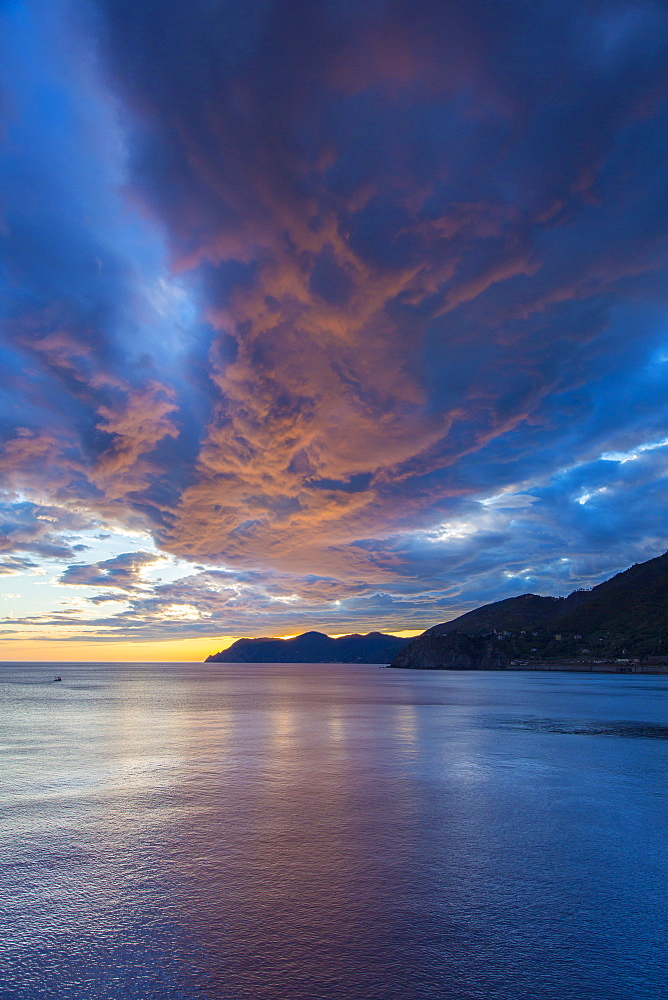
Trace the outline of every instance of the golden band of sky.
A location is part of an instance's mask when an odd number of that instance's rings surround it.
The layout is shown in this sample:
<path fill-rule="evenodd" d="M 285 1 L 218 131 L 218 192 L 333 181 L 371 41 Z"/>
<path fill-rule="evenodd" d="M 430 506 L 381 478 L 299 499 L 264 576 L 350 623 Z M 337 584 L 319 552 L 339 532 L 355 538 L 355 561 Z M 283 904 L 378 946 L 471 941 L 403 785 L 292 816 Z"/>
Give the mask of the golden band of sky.
<path fill-rule="evenodd" d="M 208 655 L 229 647 L 237 638 L 228 636 L 218 636 L 192 639 L 139 642 L 70 642 L 64 641 L 6 640 L 0 641 L 0 662 L 16 661 L 29 662 L 41 662 L 45 661 L 66 662 L 202 662 Z M 392 633 L 407 638 L 420 634 L 422 630 L 409 630 Z"/>

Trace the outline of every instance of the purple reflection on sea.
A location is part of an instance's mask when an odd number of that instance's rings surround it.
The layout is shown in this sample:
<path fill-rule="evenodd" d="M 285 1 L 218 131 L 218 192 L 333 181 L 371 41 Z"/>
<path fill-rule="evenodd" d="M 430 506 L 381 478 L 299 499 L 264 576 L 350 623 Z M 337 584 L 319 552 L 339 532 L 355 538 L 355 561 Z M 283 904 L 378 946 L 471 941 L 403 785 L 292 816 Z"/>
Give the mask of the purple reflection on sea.
<path fill-rule="evenodd" d="M 60 665 L 64 683 L 53 686 L 51 666 L 0 666 L 3 808 L 0 861 L 2 998 L 132 999 L 248 998 L 254 1000 L 393 1000 L 397 998 L 600 1000 L 665 997 L 668 843 L 668 678 L 545 674 L 429 673 L 381 670 L 371 665 Z"/>

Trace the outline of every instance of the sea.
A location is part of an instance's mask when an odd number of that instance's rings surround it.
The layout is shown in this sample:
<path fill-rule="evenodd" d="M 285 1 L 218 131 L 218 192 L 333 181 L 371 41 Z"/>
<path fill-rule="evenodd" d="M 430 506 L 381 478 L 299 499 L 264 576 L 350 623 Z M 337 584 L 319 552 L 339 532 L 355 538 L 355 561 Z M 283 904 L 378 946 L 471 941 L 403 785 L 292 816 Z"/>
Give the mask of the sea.
<path fill-rule="evenodd" d="M 0 664 L 0 997 L 4 1000 L 532 1000 L 664 1000 L 668 997 L 668 677 L 526 672 L 424 672 L 345 664 L 58 664 Z"/>

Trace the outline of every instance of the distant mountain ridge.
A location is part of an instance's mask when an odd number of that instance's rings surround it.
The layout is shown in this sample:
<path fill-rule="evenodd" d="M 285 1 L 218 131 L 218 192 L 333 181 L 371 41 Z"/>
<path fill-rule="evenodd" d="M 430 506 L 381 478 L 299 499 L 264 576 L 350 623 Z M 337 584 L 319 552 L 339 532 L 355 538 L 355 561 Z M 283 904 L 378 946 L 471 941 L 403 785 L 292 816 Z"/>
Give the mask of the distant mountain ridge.
<path fill-rule="evenodd" d="M 562 656 L 596 655 L 611 656 L 668 656 L 668 552 L 643 563 L 636 564 L 590 590 L 577 590 L 564 598 L 526 594 L 485 605 L 449 621 L 429 628 L 422 635 L 426 638 L 444 637 L 455 633 L 476 636 L 504 632 L 512 656 L 552 659 Z M 263 638 L 238 640 L 227 649 L 209 656 L 206 662 L 324 662 L 387 663 L 408 647 L 410 640 L 383 633 L 353 634 L 334 639 L 322 633 L 311 631 L 291 639 Z"/>
<path fill-rule="evenodd" d="M 397 636 L 374 632 L 366 634 L 353 634 L 334 638 L 316 631 L 311 631 L 290 639 L 270 638 L 241 638 L 226 649 L 207 657 L 206 662 L 249 663 L 269 662 L 278 663 L 320 662 L 387 663 L 410 641 Z"/>

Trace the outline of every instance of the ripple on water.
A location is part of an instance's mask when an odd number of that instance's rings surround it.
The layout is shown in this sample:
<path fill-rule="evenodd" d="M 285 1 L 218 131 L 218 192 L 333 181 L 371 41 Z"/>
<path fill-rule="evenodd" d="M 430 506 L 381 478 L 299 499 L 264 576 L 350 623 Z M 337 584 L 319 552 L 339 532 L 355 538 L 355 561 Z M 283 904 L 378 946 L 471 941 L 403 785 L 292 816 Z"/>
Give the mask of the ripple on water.
<path fill-rule="evenodd" d="M 1 1000 L 399 1000 L 666 1000 L 668 844 L 668 680 L 604 676 L 402 673 L 363 666 L 59 665 L 64 683 L 52 685 L 53 665 L 0 667 L 3 822 L 0 826 Z"/>

